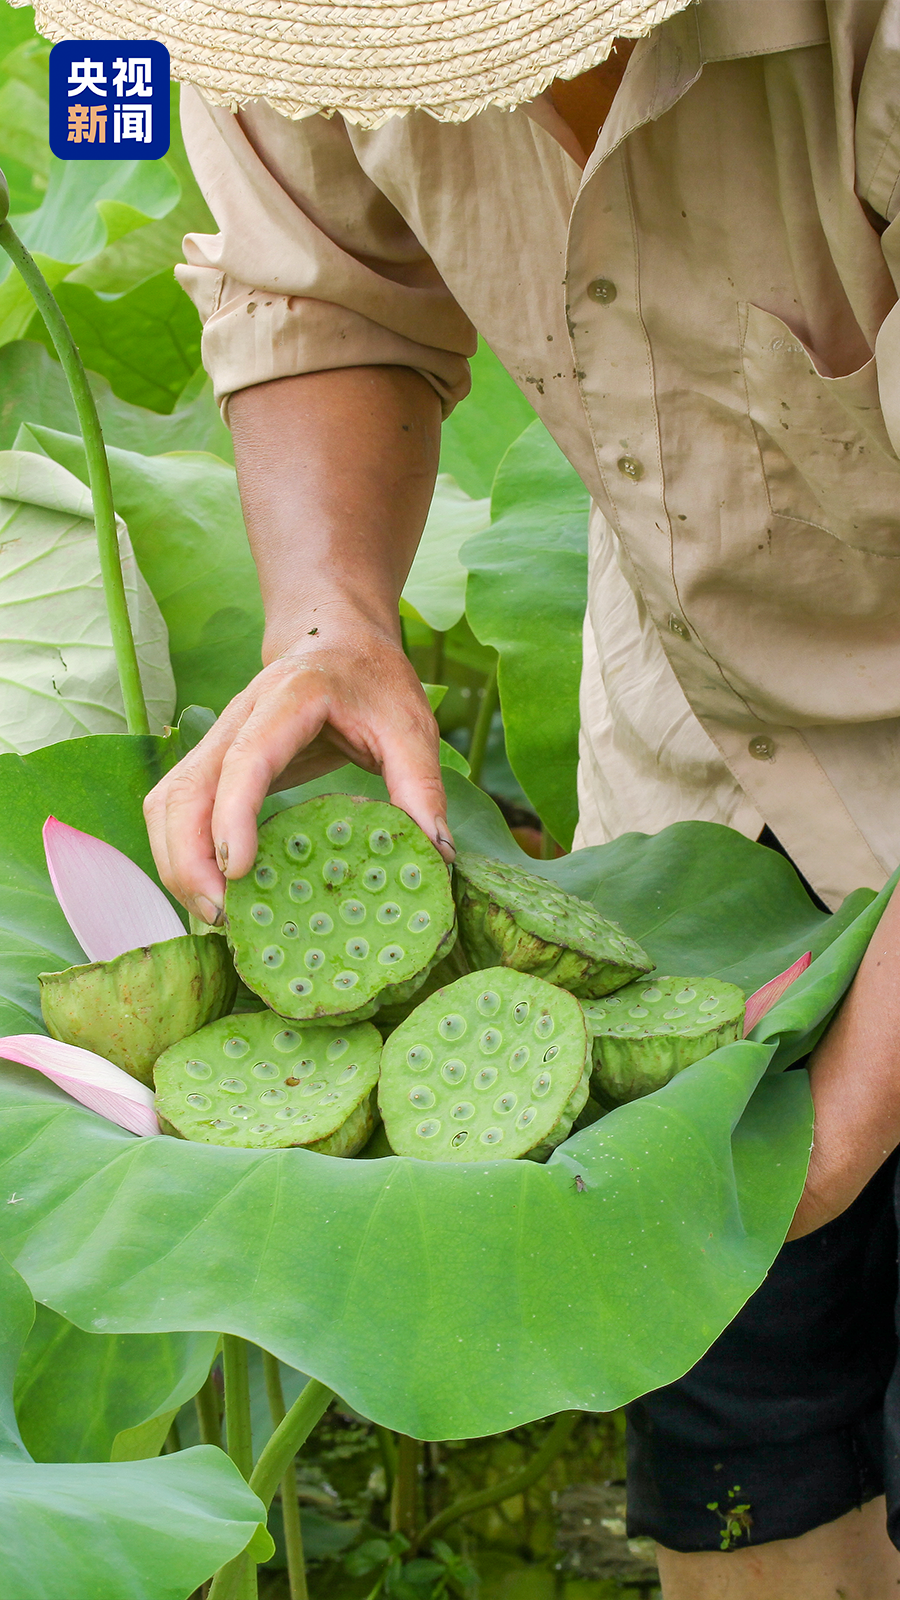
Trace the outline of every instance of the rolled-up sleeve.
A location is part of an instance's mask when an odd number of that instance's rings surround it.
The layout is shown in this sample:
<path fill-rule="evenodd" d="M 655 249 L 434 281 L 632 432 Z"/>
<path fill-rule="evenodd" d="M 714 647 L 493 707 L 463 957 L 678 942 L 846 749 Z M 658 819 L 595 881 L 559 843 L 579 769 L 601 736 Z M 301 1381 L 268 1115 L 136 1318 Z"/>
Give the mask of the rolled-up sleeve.
<path fill-rule="evenodd" d="M 445 416 L 468 391 L 476 333 L 405 221 L 361 168 L 342 119 L 316 116 L 293 123 L 259 102 L 235 114 L 207 105 L 195 90 L 185 89 L 181 98 L 184 134 L 191 165 L 221 231 L 217 235 L 188 234 L 183 242 L 187 265 L 176 268 L 177 277 L 196 305 L 204 325 L 202 356 L 227 419 L 227 398 L 237 390 L 282 377 L 356 365 L 401 365 L 418 371 L 439 392 Z"/>

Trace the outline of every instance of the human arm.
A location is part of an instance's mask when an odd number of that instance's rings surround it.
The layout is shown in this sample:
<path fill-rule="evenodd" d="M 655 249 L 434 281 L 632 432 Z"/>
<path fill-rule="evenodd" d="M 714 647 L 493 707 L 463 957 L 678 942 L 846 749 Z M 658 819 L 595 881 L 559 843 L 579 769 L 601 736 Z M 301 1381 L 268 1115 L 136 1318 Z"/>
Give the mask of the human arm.
<path fill-rule="evenodd" d="M 144 812 L 162 882 L 193 912 L 210 922 L 221 909 L 225 877 L 242 877 L 256 856 L 256 815 L 266 794 L 321 775 L 349 760 L 384 775 L 393 800 L 413 817 L 449 859 L 452 855 L 439 763 L 437 728 L 419 681 L 402 650 L 397 603 L 427 515 L 438 462 L 441 404 L 433 387 L 417 373 L 402 367 L 368 366 L 310 373 L 250 387 L 231 396 L 230 409 L 242 506 L 259 575 L 266 617 L 262 672 L 226 708 L 211 731 L 148 795 Z"/>
<path fill-rule="evenodd" d="M 849 992 L 827 1031 L 811 1056 L 809 1070 L 815 1113 L 814 1142 L 806 1185 L 787 1238 L 800 1238 L 844 1211 L 900 1141 L 900 888 L 893 895 L 870 942 Z"/>

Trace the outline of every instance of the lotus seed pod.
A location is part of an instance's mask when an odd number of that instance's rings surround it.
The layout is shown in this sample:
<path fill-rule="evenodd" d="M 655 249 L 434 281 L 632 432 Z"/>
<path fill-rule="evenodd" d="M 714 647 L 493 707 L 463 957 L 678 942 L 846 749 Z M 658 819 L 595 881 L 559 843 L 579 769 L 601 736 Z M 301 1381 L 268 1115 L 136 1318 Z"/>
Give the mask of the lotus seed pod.
<path fill-rule="evenodd" d="M 374 1088 L 378 1078 L 382 1039 L 373 1025 L 365 1023 L 344 1028 L 297 1023 L 267 1011 L 223 1018 L 168 1049 L 155 1064 L 156 1110 L 164 1129 L 184 1139 L 235 1148 L 269 1149 L 303 1146 L 327 1155 L 352 1156 L 369 1140 L 376 1123 Z"/>
<path fill-rule="evenodd" d="M 450 951 L 457 934 L 448 869 L 436 849 L 406 813 L 386 803 L 337 794 L 316 797 L 273 816 L 260 828 L 258 856 L 249 874 L 226 885 L 225 923 L 239 975 L 277 1014 L 300 1020 L 336 1018 L 346 1021 L 372 1016 L 381 1004 L 398 1004 L 417 991 L 437 962 Z"/>
<path fill-rule="evenodd" d="M 376 1024 L 385 1036 L 402 1021 L 406 1019 L 421 1002 L 439 989 L 445 987 L 468 973 L 469 969 L 461 942 L 458 937 L 449 954 L 445 956 L 431 969 L 421 987 L 409 998 L 399 1003 L 381 1004 L 376 1017 Z"/>
<path fill-rule="evenodd" d="M 666 1084 L 675 1074 L 742 1036 L 745 998 L 740 988 L 717 980 L 658 976 L 630 984 L 598 1001 L 585 1003 L 584 1010 L 588 1028 L 593 1037 L 592 1093 L 601 1101 L 622 1104 L 651 1093 Z"/>
<path fill-rule="evenodd" d="M 164 1049 L 229 1011 L 238 983 L 228 948 L 223 939 L 188 935 L 128 951 L 110 961 L 74 966 L 61 972 L 39 975 L 43 1019 L 52 1038 L 96 1052 L 151 1088 L 153 1064 Z"/>
<path fill-rule="evenodd" d="M 455 859 L 453 881 L 462 943 L 473 968 L 497 964 L 535 974 L 581 998 L 599 997 L 652 970 L 654 964 L 637 943 L 585 901 L 561 891 L 537 875 L 473 853 L 462 853 Z"/>
<path fill-rule="evenodd" d="M 529 1156 L 541 1160 L 567 1136 L 588 1095 L 588 1040 L 582 1009 L 572 996 L 534 977 L 498 967 L 470 974 L 427 998 L 393 1033 L 383 1048 L 379 1103 L 390 1145 L 397 1154 L 439 1161 L 478 1161 Z"/>

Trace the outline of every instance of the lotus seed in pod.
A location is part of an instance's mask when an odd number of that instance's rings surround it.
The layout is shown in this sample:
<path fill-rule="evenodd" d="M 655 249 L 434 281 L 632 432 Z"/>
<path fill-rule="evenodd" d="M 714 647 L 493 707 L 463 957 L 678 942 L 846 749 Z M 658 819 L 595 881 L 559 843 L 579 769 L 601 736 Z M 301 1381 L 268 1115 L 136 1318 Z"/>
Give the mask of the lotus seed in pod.
<path fill-rule="evenodd" d="M 470 974 L 430 996 L 393 1032 L 384 1047 L 378 1097 L 389 1142 L 395 1153 L 435 1161 L 465 1162 L 524 1157 L 543 1160 L 568 1134 L 588 1095 L 588 1040 L 582 1009 L 574 997 L 534 977 L 498 967 Z"/>
<path fill-rule="evenodd" d="M 387 803 L 338 794 L 315 797 L 275 815 L 260 827 L 256 864 L 244 878 L 227 883 L 225 899 L 225 923 L 237 970 L 245 983 L 279 1014 L 301 1020 L 332 1017 L 348 1020 L 372 1016 L 381 1003 L 394 1004 L 417 991 L 435 964 L 450 951 L 457 935 L 449 872 L 436 848 L 406 813 Z"/>
<path fill-rule="evenodd" d="M 237 980 L 227 944 L 222 936 L 191 934 L 128 951 L 109 961 L 92 963 L 40 975 L 42 1014 L 51 1037 L 97 1053 L 151 1087 L 153 1064 L 166 1048 L 226 1013 L 234 1002 Z"/>
<path fill-rule="evenodd" d="M 654 964 L 634 939 L 584 901 L 560 890 L 539 875 L 472 853 L 460 853 L 454 864 L 453 879 L 462 945 L 473 968 L 497 964 L 538 976 L 585 999 L 604 995 L 652 969 Z"/>
<path fill-rule="evenodd" d="M 157 1112 L 164 1130 L 188 1140 L 232 1147 L 267 1149 L 302 1146 L 330 1155 L 353 1156 L 367 1142 L 376 1124 L 374 1089 L 378 1079 L 381 1042 L 377 1029 L 367 1022 L 343 1028 L 298 1023 L 267 1011 L 225 1017 L 164 1052 L 154 1067 Z"/>
<path fill-rule="evenodd" d="M 606 1100 L 618 1105 L 643 1096 L 663 1087 L 677 1073 L 742 1036 L 746 997 L 738 987 L 715 979 L 692 979 L 655 975 L 650 979 L 636 981 L 598 1001 L 585 1003 L 584 1012 L 593 1041 L 592 1085 Z"/>

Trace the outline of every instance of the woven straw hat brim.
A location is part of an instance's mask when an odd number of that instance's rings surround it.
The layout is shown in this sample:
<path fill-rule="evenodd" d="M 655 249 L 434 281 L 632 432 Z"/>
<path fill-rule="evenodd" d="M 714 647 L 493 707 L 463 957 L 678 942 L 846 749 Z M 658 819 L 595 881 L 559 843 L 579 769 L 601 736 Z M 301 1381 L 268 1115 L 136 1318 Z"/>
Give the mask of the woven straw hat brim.
<path fill-rule="evenodd" d="M 538 95 L 555 77 L 571 78 L 606 59 L 615 38 L 640 38 L 692 0 L 404 0 L 217 0 L 36 0 L 35 15 L 37 29 L 49 39 L 157 39 L 169 48 L 174 77 L 197 86 L 208 100 L 235 110 L 244 102 L 264 98 L 283 115 L 295 118 L 336 111 L 355 124 L 371 128 L 411 110 L 423 110 L 439 121 L 463 121 L 491 105 L 510 108 Z"/>

